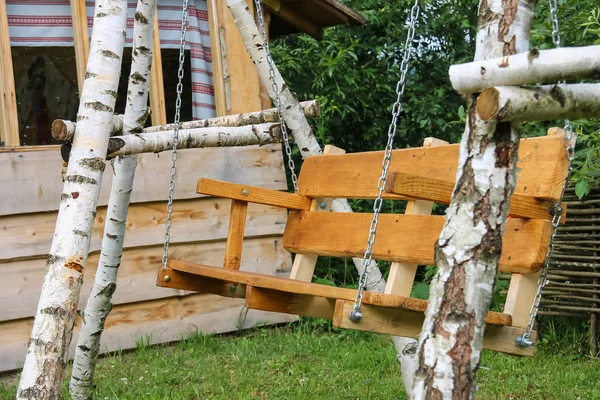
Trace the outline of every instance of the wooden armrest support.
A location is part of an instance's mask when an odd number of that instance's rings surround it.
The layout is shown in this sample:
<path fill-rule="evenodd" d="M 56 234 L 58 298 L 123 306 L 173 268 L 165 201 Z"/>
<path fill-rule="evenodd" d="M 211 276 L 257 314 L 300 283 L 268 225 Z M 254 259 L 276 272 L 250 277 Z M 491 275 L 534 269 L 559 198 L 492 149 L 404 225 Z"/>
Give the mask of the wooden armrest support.
<path fill-rule="evenodd" d="M 204 178 L 200 178 L 197 183 L 197 193 L 218 197 L 228 198 L 241 201 L 298 210 L 302 210 L 306 211 L 310 209 L 312 199 L 307 197 L 296 194 L 235 183 L 226 182 Z"/>

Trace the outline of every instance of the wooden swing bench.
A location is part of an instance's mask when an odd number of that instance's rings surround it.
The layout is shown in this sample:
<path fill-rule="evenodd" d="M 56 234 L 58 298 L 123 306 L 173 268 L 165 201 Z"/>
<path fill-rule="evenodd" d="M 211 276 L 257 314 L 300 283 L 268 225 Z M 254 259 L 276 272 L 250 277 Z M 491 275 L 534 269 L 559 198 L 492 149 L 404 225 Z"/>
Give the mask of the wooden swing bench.
<path fill-rule="evenodd" d="M 324 154 L 306 158 L 299 173 L 297 194 L 200 178 L 196 193 L 232 199 L 229 229 L 223 267 L 215 267 L 174 260 L 169 260 L 167 268 L 160 269 L 157 278 L 157 286 L 245 299 L 246 308 L 330 319 L 336 327 L 376 332 L 408 337 L 419 337 L 428 301 L 409 297 L 417 266 L 434 264 L 434 246 L 443 227 L 445 217 L 430 215 L 433 202 L 449 204 L 454 186 L 460 146 L 429 138 L 423 147 L 393 151 L 384 199 L 409 200 L 405 214 L 381 214 L 372 259 L 392 262 L 385 294 L 365 291 L 361 310 L 364 317 L 358 322 L 351 322 L 348 315 L 354 304 L 357 290 L 311 283 L 317 256 L 356 257 L 362 258 L 365 251 L 372 213 L 329 212 L 332 199 L 374 199 L 378 195 L 376 184 L 380 175 L 383 152 L 379 151 L 346 154 L 341 150 L 331 146 L 326 147 Z M 523 331 L 536 288 L 532 285 L 544 263 L 552 230 L 550 208 L 560 197 L 568 165 L 565 153 L 566 140 L 560 135 L 550 135 L 543 137 L 522 139 L 520 144 L 517 187 L 511 199 L 510 215 L 504 236 L 499 271 L 513 274 L 505 311 L 487 313 L 484 348 L 519 355 L 533 355 L 533 348 L 518 348 L 514 341 Z M 296 255 L 289 279 L 240 270 L 246 213 L 249 202 L 289 209 L 289 214 L 283 237 L 283 247 Z"/>

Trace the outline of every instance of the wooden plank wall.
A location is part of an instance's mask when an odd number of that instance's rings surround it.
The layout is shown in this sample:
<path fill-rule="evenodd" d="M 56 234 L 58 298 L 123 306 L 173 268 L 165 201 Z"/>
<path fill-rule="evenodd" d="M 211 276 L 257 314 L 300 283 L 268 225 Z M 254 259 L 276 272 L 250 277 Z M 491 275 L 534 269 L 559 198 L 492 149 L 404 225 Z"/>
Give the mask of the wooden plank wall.
<path fill-rule="evenodd" d="M 236 330 L 238 325 L 248 327 L 260 322 L 290 322 L 294 317 L 288 315 L 249 311 L 244 324 L 238 321 L 244 300 L 194 294 L 156 287 L 156 274 L 162 259 L 170 158 L 168 153 L 142 155 L 136 173 L 136 183 L 128 219 L 124 254 L 114 301 L 115 307 L 107 321 L 107 328 L 103 336 L 102 351 L 130 348 L 142 337 L 149 335 L 154 343 L 173 341 L 197 328 L 208 333 Z M 0 194 L 0 270 L 3 275 L 0 287 L 0 371 L 19 369 L 24 357 L 43 281 L 47 254 L 51 245 L 62 187 L 59 148 L 47 148 L 43 150 L 0 152 L 0 168 L 3 172 L 1 180 L 5 189 Z M 230 201 L 195 194 L 196 180 L 203 177 L 246 183 L 273 189 L 284 190 L 286 185 L 280 146 L 184 150 L 179 157 L 173 217 L 171 258 L 222 266 L 229 221 Z M 287 216 L 285 209 L 252 204 L 248 211 L 242 269 L 287 277 L 291 268 L 291 256 L 282 246 L 281 239 Z M 85 306 L 97 266 L 112 170 L 108 164 L 103 180 L 103 189 L 94 227 L 80 300 L 80 307 Z M 72 345 L 77 341 L 75 332 Z"/>

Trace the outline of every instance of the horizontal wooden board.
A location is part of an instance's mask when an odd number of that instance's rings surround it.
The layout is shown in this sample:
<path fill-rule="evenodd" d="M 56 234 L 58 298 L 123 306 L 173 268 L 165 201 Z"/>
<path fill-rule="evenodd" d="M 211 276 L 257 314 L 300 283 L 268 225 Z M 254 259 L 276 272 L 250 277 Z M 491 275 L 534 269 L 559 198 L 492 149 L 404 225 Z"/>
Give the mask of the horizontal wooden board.
<path fill-rule="evenodd" d="M 175 199 L 197 198 L 196 185 L 198 178 L 204 177 L 231 182 L 244 183 L 276 190 L 287 190 L 285 174 L 280 146 L 274 145 L 226 148 L 191 149 L 180 150 L 178 154 Z M 0 215 L 39 212 L 58 210 L 63 187 L 61 176 L 62 160 L 58 147 L 44 150 L 6 152 L 0 153 L 0 187 L 11 189 L 0 192 Z M 139 156 L 131 202 L 167 201 L 171 158 L 169 151 L 158 154 L 144 154 Z M 111 166 L 107 165 L 103 179 L 99 205 L 107 205 L 113 172 Z"/>
<path fill-rule="evenodd" d="M 341 328 L 373 332 L 397 336 L 418 338 L 421 332 L 424 319 L 423 313 L 399 309 L 384 308 L 371 305 L 362 305 L 361 310 L 363 317 L 358 323 L 350 321 L 349 314 L 353 307 L 353 302 L 337 300 L 333 322 L 334 326 Z M 523 333 L 523 329 L 507 326 L 487 325 L 484 334 L 483 349 L 523 356 L 533 356 L 533 348 L 519 349 L 515 344 L 516 337 Z"/>
<path fill-rule="evenodd" d="M 231 201 L 227 199 L 210 198 L 204 197 L 195 199 L 181 200 L 174 202 L 172 217 L 171 243 L 181 243 L 222 240 L 227 237 Z M 10 260 L 38 256 L 46 256 L 51 247 L 58 212 L 47 212 L 0 217 L 0 243 L 10 243 L 10 246 L 0 246 L 0 271 L 3 267 L 2 263 Z M 129 209 L 124 247 L 126 248 L 163 244 L 165 234 L 166 202 L 154 202 L 132 204 Z M 288 213 L 282 208 L 250 204 L 247 218 L 245 234 L 249 237 L 282 235 Z M 100 251 L 106 215 L 106 206 L 98 208 L 93 230 L 90 251 Z"/>
<path fill-rule="evenodd" d="M 177 290 L 156 287 L 156 276 L 162 262 L 163 246 L 146 247 L 123 251 L 122 263 L 118 276 L 117 288 L 113 298 L 114 304 L 119 304 L 173 296 L 181 293 Z M 45 259 L 28 260 L 0 265 L 4 277 L 0 281 L 0 321 L 29 317 L 35 315 L 47 263 Z M 245 240 L 242 256 L 242 270 L 288 276 L 291 270 L 291 256 L 283 248 L 279 237 L 258 238 Z M 196 244 L 174 244 L 169 247 L 170 258 L 218 265 L 222 265 L 225 248 L 225 241 Z M 83 307 L 87 301 L 97 266 L 99 253 L 97 252 L 89 256 L 84 276 L 84 283 L 81 291 L 79 307 Z"/>
<path fill-rule="evenodd" d="M 386 187 L 386 193 L 394 194 L 411 198 L 427 200 L 442 204 L 449 204 L 451 200 L 455 185 L 455 179 L 449 180 L 443 180 L 438 178 L 421 175 L 413 175 L 398 171 L 394 171 L 389 174 Z M 555 201 L 527 196 L 515 192 L 510 199 L 510 206 L 509 215 L 522 218 L 532 218 L 552 220 L 553 217 L 550 211 Z"/>
<path fill-rule="evenodd" d="M 202 178 L 197 182 L 197 193 L 202 194 L 233 199 L 248 202 L 300 210 L 309 210 L 313 199 L 292 193 L 271 190 L 249 185 L 245 185 Z"/>
<path fill-rule="evenodd" d="M 102 335 L 100 347 L 101 353 L 134 348 L 139 340 L 152 344 L 174 342 L 198 332 L 209 334 L 229 332 L 256 327 L 269 323 L 283 323 L 297 320 L 295 316 L 244 309 L 243 300 L 209 295 L 193 295 L 115 306 L 107 318 L 106 327 Z M 0 372 L 18 369 L 22 367 L 33 324 L 33 318 L 12 321 L 0 322 Z M 79 332 L 81 319 L 77 316 L 69 357 L 72 359 Z"/>
<path fill-rule="evenodd" d="M 367 213 L 322 213 L 299 211 L 292 211 L 289 215 L 283 238 L 284 247 L 294 253 L 341 257 L 362 257 L 366 249 L 372 215 Z M 400 214 L 380 214 L 376 238 L 372 250 L 374 259 L 423 265 L 434 265 L 434 248 L 445 222 L 445 216 L 406 215 Z M 524 273 L 531 273 L 540 269 L 544 262 L 551 234 L 551 221 L 541 220 L 512 218 L 507 221 L 507 225 L 503 239 L 503 247 L 498 269 L 503 272 Z"/>
<path fill-rule="evenodd" d="M 304 161 L 298 178 L 299 194 L 310 197 L 359 198 L 376 198 L 378 193 L 377 183 L 381 173 L 382 151 L 338 155 L 326 155 L 309 157 Z M 558 136 L 547 136 L 543 137 L 520 139 L 519 156 L 516 193 L 547 199 L 559 199 L 562 189 L 568 163 L 565 153 L 565 138 Z M 459 144 L 450 145 L 393 150 L 389 171 L 401 171 L 408 174 L 426 176 L 448 181 L 456 179 L 459 150 Z M 402 198 L 396 195 L 387 194 L 386 198 Z"/>
<path fill-rule="evenodd" d="M 205 288 L 211 289 L 209 285 L 203 284 L 202 279 L 207 278 L 213 283 L 215 279 L 223 281 L 224 285 L 235 283 L 246 286 L 247 305 L 252 304 L 252 307 L 261 307 L 261 301 L 248 300 L 248 294 L 252 294 L 252 289 L 266 289 L 272 293 L 276 292 L 280 293 L 272 304 L 266 305 L 269 311 L 274 311 L 273 307 L 279 307 L 276 311 L 285 312 L 295 312 L 297 307 L 300 315 L 323 317 L 324 310 L 316 310 L 318 305 L 311 302 L 309 298 L 339 299 L 352 301 L 356 298 L 357 290 L 306 282 L 244 271 L 239 271 L 174 260 L 169 262 L 169 268 L 181 272 L 197 275 L 198 289 Z M 363 304 L 375 304 L 379 306 L 392 309 L 396 308 L 421 312 L 425 312 L 428 304 L 426 300 L 366 291 L 363 295 Z M 511 325 L 511 319 L 510 315 L 494 312 L 489 312 L 487 320 L 490 324 Z M 297 303 L 291 304 L 288 300 L 288 295 L 305 297 Z M 315 311 L 316 315 L 308 314 L 304 305 L 309 304 Z M 173 287 L 173 282 L 169 282 L 162 285 Z M 223 289 L 219 289 L 220 294 Z"/>

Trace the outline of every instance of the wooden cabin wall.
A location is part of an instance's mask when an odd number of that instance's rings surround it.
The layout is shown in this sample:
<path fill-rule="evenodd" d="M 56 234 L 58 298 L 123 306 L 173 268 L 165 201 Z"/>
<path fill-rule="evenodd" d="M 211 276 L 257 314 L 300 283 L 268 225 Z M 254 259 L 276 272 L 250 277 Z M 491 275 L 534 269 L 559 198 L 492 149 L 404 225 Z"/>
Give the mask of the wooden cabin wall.
<path fill-rule="evenodd" d="M 113 301 L 114 307 L 108 318 L 102 337 L 101 353 L 132 348 L 140 341 L 162 343 L 176 341 L 194 332 L 221 333 L 258 325 L 293 321 L 295 316 L 245 309 L 241 300 L 160 288 L 155 285 L 157 272 L 161 268 L 171 156 L 170 152 L 140 155 L 127 225 L 123 256 Z M 61 177 L 62 160 L 58 146 L 0 148 L 0 252 L 0 354 L 0 372 L 15 370 L 22 367 L 45 272 L 47 256 L 51 246 L 63 184 Z M 229 219 L 230 201 L 195 194 L 197 178 L 204 177 L 279 190 L 287 190 L 281 145 L 181 150 L 178 157 L 170 258 L 222 266 Z M 213 67 L 218 116 L 261 109 L 261 89 L 255 69 L 242 43 L 232 18 L 221 1 L 208 0 L 211 32 L 220 32 L 214 39 Z M 241 269 L 279 276 L 288 276 L 291 268 L 291 256 L 282 246 L 281 240 L 287 217 L 286 210 L 252 204 L 249 209 Z M 79 304 L 81 308 L 85 306 L 97 266 L 113 169 L 106 165 Z M 78 316 L 71 344 L 72 358 L 81 320 Z"/>

